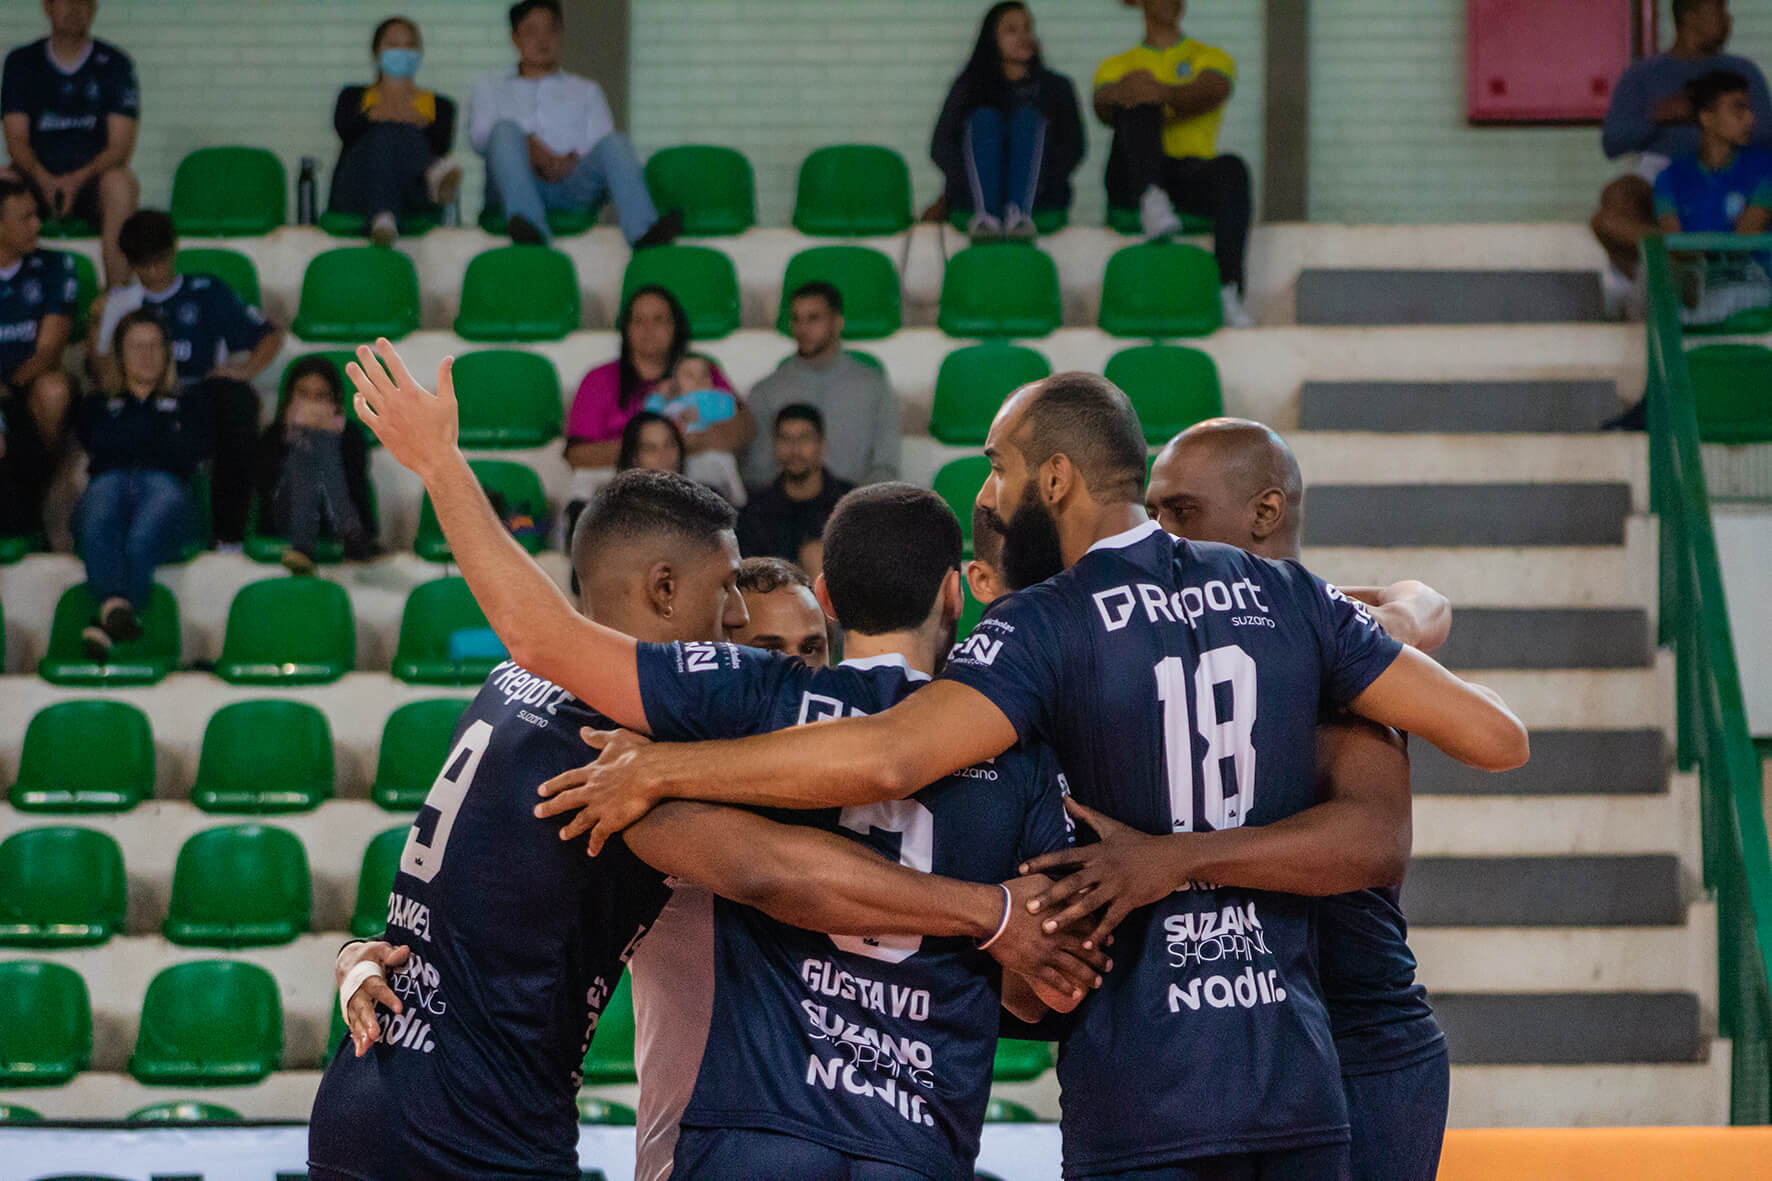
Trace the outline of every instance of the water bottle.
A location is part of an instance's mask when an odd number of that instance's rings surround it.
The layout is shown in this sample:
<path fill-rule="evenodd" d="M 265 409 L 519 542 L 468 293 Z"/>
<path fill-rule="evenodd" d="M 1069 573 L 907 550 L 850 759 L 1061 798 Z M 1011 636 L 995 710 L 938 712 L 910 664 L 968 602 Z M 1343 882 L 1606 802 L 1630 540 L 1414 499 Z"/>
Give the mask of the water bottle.
<path fill-rule="evenodd" d="M 300 162 L 300 169 L 297 190 L 297 224 L 311 226 L 317 224 L 316 187 L 316 175 L 317 161 L 312 157 L 303 157 Z"/>

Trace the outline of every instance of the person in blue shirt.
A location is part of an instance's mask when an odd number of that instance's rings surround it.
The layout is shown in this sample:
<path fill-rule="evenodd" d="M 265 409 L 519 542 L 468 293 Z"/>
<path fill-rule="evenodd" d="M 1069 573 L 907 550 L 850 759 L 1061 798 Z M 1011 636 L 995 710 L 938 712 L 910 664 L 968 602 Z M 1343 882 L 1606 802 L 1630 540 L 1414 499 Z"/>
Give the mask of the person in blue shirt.
<path fill-rule="evenodd" d="M 40 220 L 36 202 L 27 187 L 17 180 L 0 178 L 0 494 L 0 533 L 35 534 L 44 531 L 43 502 L 62 453 L 74 388 L 63 369 L 64 355 L 71 338 L 77 299 L 77 281 L 73 258 L 68 253 L 39 249 Z"/>
<path fill-rule="evenodd" d="M 1701 132 L 1696 153 L 1673 160 L 1656 179 L 1654 189 L 1656 218 L 1664 232 L 1709 232 L 1758 234 L 1772 224 L 1772 153 L 1755 145 L 1757 116 L 1750 100 L 1750 81 L 1734 71 L 1717 70 L 1692 81 L 1686 89 Z"/>

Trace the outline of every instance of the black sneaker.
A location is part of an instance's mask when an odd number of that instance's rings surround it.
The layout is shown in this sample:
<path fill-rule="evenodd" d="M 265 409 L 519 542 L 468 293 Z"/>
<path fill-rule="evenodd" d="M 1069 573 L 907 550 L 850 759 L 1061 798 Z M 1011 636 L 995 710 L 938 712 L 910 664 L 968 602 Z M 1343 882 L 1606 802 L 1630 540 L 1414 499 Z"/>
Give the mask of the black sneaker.
<path fill-rule="evenodd" d="M 519 245 L 544 245 L 544 237 L 540 229 L 522 216 L 513 216 L 508 219 L 507 229 L 512 242 Z"/>
<path fill-rule="evenodd" d="M 684 216 L 681 208 L 672 208 L 661 215 L 632 247 L 636 251 L 669 244 L 683 232 Z"/>
<path fill-rule="evenodd" d="M 100 627 L 112 640 L 119 642 L 131 642 L 140 638 L 142 631 L 134 609 L 127 600 L 120 597 L 114 597 L 105 601 L 100 610 Z"/>
<path fill-rule="evenodd" d="M 87 659 L 96 663 L 105 663 L 109 658 L 115 642 L 104 628 L 95 623 L 83 628 L 81 639 L 83 652 Z"/>

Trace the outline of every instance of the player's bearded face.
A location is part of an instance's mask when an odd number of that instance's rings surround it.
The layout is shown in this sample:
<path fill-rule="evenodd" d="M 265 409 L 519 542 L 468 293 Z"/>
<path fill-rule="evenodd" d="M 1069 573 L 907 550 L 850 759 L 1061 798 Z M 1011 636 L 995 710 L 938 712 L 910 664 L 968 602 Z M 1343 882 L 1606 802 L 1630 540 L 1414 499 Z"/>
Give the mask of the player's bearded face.
<path fill-rule="evenodd" d="M 1039 496 L 1036 482 L 1030 477 L 1012 516 L 1006 520 L 999 517 L 1004 537 L 1002 559 L 1004 574 L 1009 589 L 1018 590 L 1041 582 L 1063 571 L 1064 563 L 1056 519 Z"/>

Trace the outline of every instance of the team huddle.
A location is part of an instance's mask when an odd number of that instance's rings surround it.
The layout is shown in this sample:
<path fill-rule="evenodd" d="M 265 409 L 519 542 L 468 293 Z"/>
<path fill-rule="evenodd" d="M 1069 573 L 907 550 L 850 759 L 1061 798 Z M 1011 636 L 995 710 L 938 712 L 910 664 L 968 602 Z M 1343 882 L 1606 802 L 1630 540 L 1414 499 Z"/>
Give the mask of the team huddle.
<path fill-rule="evenodd" d="M 456 409 L 447 361 L 433 397 L 383 341 L 349 367 L 363 421 L 424 481 L 461 571 L 511 656 L 480 689 L 407 839 L 382 939 L 342 950 L 337 971 L 350 1034 L 325 1072 L 310 1124 L 314 1178 L 578 1177 L 575 1096 L 599 1016 L 625 971 L 632 974 L 640 1087 L 637 1176 L 649 1178 L 971 1178 L 1000 1031 L 1058 1041 L 1065 1178 L 1432 1178 L 1446 1115 L 1445 1042 L 1417 985 L 1396 894 L 1409 849 L 1409 775 L 1399 730 L 1495 771 L 1526 760 L 1526 732 L 1498 698 L 1422 654 L 1446 637 L 1445 601 L 1420 584 L 1338 591 L 1296 562 L 1303 489 L 1286 445 L 1259 425 L 1219 419 L 1178 435 L 1147 477 L 1143 432 L 1124 394 L 1098 376 L 1065 372 L 1016 391 L 993 422 L 965 572 L 960 524 L 941 499 L 904 484 L 869 485 L 846 496 L 827 524 L 816 602 L 842 629 L 842 664 L 822 668 L 822 645 L 771 651 L 727 642 L 749 624 L 730 507 L 713 493 L 670 473 L 623 472 L 579 519 L 571 543 L 579 600 L 574 606 L 503 530 L 456 446 Z M 988 612 L 956 648 L 963 576 Z"/>

